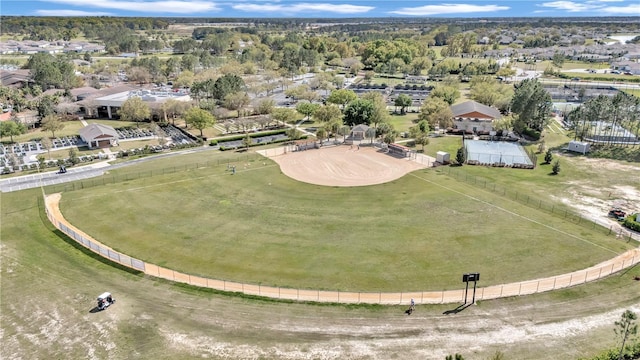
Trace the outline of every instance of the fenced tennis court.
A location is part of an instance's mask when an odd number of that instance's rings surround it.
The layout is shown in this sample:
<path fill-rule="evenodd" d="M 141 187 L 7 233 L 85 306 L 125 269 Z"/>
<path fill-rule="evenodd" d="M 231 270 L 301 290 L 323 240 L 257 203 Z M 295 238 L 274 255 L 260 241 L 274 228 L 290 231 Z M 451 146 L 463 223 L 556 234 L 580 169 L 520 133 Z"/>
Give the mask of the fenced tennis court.
<path fill-rule="evenodd" d="M 516 143 L 493 141 L 471 140 L 465 140 L 466 161 L 470 164 L 496 166 L 494 165 L 515 167 L 522 166 L 534 166 L 533 162 L 523 147 Z"/>

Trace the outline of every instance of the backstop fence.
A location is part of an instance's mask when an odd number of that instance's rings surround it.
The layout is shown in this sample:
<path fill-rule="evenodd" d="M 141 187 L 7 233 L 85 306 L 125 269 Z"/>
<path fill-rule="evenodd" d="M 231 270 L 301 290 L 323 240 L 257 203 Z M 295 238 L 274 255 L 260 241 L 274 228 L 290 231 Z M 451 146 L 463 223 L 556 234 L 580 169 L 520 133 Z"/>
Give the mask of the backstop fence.
<path fill-rule="evenodd" d="M 116 251 L 100 243 L 72 225 L 63 216 L 59 209 L 60 193 L 44 195 L 45 212 L 50 222 L 57 228 L 79 244 L 99 255 L 118 264 L 140 271 L 151 276 L 200 287 L 284 300 L 331 303 L 351 303 L 397 305 L 409 305 L 412 298 L 417 304 L 441 304 L 465 302 L 465 290 L 422 291 L 404 292 L 357 292 L 327 291 L 266 286 L 214 279 L 191 275 L 142 261 Z M 619 255 L 614 258 L 585 269 L 566 274 L 527 281 L 477 288 L 476 300 L 485 300 L 526 295 L 565 288 L 582 284 L 605 277 L 640 263 L 640 248 L 636 248 Z"/>

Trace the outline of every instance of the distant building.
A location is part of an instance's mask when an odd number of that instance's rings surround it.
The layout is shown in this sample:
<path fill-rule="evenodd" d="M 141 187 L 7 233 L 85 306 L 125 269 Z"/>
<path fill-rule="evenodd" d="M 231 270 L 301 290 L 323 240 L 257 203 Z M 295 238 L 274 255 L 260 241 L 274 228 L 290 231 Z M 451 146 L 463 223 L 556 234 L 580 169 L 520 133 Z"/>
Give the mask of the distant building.
<path fill-rule="evenodd" d="M 17 70 L 0 70 L 0 77 L 1 85 L 6 87 L 21 88 L 29 82 L 31 82 L 30 77 L 30 70 L 19 69 Z"/>
<path fill-rule="evenodd" d="M 485 133 L 487 134 L 494 129 L 492 124 L 493 120 L 501 118 L 499 110 L 479 103 L 474 101 L 469 101 L 451 106 L 451 110 L 453 115 L 454 128 L 475 133 Z"/>
<path fill-rule="evenodd" d="M 98 111 L 98 117 L 105 117 L 112 119 L 117 114 L 117 110 L 121 107 L 123 103 L 132 97 L 139 97 L 148 104 L 151 109 L 158 109 L 166 101 L 170 99 L 187 102 L 192 100 L 189 93 L 183 90 L 178 91 L 161 89 L 142 89 L 129 85 L 123 85 L 112 88 L 104 89 L 95 92 L 76 95 L 80 104 L 84 109 L 87 116 L 94 116 L 92 108 Z"/>

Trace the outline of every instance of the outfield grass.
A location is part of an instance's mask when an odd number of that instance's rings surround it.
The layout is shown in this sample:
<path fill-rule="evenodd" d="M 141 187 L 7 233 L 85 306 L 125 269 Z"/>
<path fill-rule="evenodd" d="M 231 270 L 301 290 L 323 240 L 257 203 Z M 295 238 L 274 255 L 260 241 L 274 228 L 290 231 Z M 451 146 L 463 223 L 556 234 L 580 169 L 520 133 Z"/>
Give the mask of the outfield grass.
<path fill-rule="evenodd" d="M 442 316 L 443 311 L 451 310 L 451 305 L 418 306 L 418 311 L 409 318 L 401 316 L 403 309 L 397 306 L 349 306 L 294 304 L 264 301 L 188 287 L 129 272 L 80 247 L 49 224 L 39 199 L 40 189 L 3 193 L 1 202 L 2 290 L 0 294 L 0 309 L 5 340 L 12 345 L 0 349 L 3 358 L 84 358 L 89 351 L 98 358 L 123 358 L 135 353 L 137 358 L 184 359 L 217 358 L 219 345 L 210 349 L 176 346 L 173 340 L 184 340 L 179 344 L 228 344 L 226 349 L 248 347 L 266 353 L 271 349 L 304 352 L 314 348 L 341 348 L 346 355 L 357 344 L 375 347 L 377 356 L 384 358 L 404 357 L 418 358 L 413 346 L 394 347 L 379 339 L 397 339 L 410 337 L 409 341 L 473 358 L 489 359 L 498 347 L 509 359 L 576 358 L 590 356 L 616 344 L 613 334 L 613 317 L 608 326 L 599 326 L 583 333 L 556 337 L 553 341 L 532 331 L 527 341 L 501 342 L 507 331 L 526 332 L 539 326 L 556 329 L 562 334 L 572 330 L 560 326 L 570 324 L 582 324 L 583 319 L 600 318 L 611 311 L 636 306 L 640 298 L 632 279 L 640 274 L 638 266 L 596 282 L 567 289 L 528 296 L 481 302 L 457 315 Z M 475 344 L 473 352 L 465 350 L 457 339 L 441 342 L 424 340 L 427 333 L 443 339 L 455 339 L 462 329 L 472 336 L 494 335 L 498 343 L 490 345 Z M 95 296 L 104 291 L 111 291 L 118 300 L 114 307 L 102 313 L 88 313 L 94 305 Z M 204 153 L 197 156 L 179 157 L 169 164 L 192 164 L 212 158 Z M 133 172 L 163 167 L 158 161 L 141 166 L 123 168 L 118 172 Z M 376 335 L 369 343 L 370 333 L 358 333 L 363 329 L 375 329 Z M 327 329 L 333 328 L 345 330 L 327 336 Z M 474 167 L 466 166 L 456 169 L 465 171 Z M 424 332 L 424 323 L 432 330 Z M 240 354 L 232 353 L 231 357 L 240 358 Z M 471 328 L 469 324 L 483 324 Z"/>
<path fill-rule="evenodd" d="M 189 273 L 224 279 L 278 286 L 356 291 L 434 290 L 459 288 L 459 271 L 478 271 L 483 273 L 485 285 L 549 276 L 587 267 L 628 249 L 631 245 L 524 205 L 454 180 L 441 171 L 424 170 L 384 185 L 353 188 L 333 188 L 300 183 L 284 176 L 270 160 L 236 163 L 239 173 L 232 177 L 224 165 L 198 169 L 65 193 L 61 205 L 63 213 L 74 224 L 99 240 L 120 251 L 153 263 Z M 554 229 L 578 236 L 571 237 Z"/>

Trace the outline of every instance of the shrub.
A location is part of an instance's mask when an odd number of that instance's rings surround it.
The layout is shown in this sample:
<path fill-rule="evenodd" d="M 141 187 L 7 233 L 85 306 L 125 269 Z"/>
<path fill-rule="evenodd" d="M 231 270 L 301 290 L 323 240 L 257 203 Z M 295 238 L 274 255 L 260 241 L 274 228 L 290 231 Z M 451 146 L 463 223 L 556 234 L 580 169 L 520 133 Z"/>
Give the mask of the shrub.
<path fill-rule="evenodd" d="M 640 222 L 638 222 L 638 213 L 634 214 L 633 214 L 626 217 L 623 223 L 624 226 L 632 230 L 636 231 L 640 231 Z"/>
<path fill-rule="evenodd" d="M 552 156 L 551 150 L 547 150 L 547 151 L 544 157 L 545 164 L 550 164 L 553 159 L 553 154 Z"/>
<path fill-rule="evenodd" d="M 463 164 L 465 161 L 465 157 L 464 148 L 462 147 L 460 147 L 457 151 L 456 157 L 456 161 L 459 165 L 463 165 Z"/>
<path fill-rule="evenodd" d="M 539 140 L 541 135 L 541 132 L 529 128 L 525 128 L 522 132 L 522 135 L 524 135 L 534 140 Z"/>

